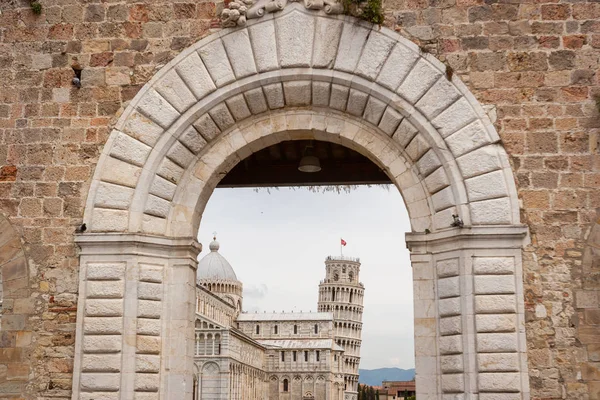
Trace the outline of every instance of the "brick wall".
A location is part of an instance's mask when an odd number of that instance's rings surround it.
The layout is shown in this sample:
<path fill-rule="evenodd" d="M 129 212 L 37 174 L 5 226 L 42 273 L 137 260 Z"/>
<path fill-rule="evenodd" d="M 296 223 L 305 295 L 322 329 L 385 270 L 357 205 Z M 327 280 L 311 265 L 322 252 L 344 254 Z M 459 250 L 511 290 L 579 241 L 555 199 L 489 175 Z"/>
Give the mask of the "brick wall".
<path fill-rule="evenodd" d="M 521 218 L 531 227 L 532 241 L 524 252 L 526 310 L 532 396 L 536 399 L 598 399 L 600 376 L 598 298 L 598 245 L 590 231 L 600 204 L 600 157 L 598 153 L 600 118 L 593 98 L 600 94 L 598 72 L 600 68 L 600 2 L 586 2 L 443 0 L 385 0 L 386 25 L 415 41 L 450 65 L 483 104 L 496 105 L 496 127 L 511 157 L 523 205 Z M 30 275 L 27 296 L 37 301 L 25 323 L 34 334 L 29 345 L 30 371 L 1 372 L 15 366 L 14 352 L 0 351 L 0 394 L 27 392 L 29 397 L 70 398 L 78 260 L 72 233 L 81 222 L 85 198 L 97 158 L 119 113 L 145 82 L 185 47 L 210 33 L 220 6 L 209 2 L 58 0 L 42 0 L 42 15 L 33 14 L 26 0 L 0 1 L 0 212 L 6 216 L 22 240 Z M 2 347 L 8 347 L 18 330 L 6 331 L 3 317 Z M 82 88 L 73 87 L 74 68 L 82 70 Z M 31 378 L 25 390 L 19 383 Z"/>

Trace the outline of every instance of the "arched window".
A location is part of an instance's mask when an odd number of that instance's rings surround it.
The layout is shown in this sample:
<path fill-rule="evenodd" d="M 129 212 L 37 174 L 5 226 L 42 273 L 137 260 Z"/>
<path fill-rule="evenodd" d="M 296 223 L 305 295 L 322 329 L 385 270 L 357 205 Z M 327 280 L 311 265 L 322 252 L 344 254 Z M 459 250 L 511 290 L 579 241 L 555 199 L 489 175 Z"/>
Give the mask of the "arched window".
<path fill-rule="evenodd" d="M 283 390 L 284 392 L 288 392 L 289 388 L 288 386 L 289 384 L 288 379 L 284 379 L 283 382 Z"/>
<path fill-rule="evenodd" d="M 320 351 L 317 350 L 316 353 L 316 360 L 317 362 L 320 361 Z"/>
<path fill-rule="evenodd" d="M 332 293 L 332 301 L 335 301 L 335 290 L 333 290 Z"/>
<path fill-rule="evenodd" d="M 281 361 L 284 362 L 285 360 L 285 352 L 283 351 L 281 351 Z"/>
<path fill-rule="evenodd" d="M 293 361 L 296 362 L 297 360 L 297 352 L 295 351 L 293 351 Z"/>
<path fill-rule="evenodd" d="M 349 301 L 352 302 L 353 300 L 353 291 L 350 292 Z"/>
<path fill-rule="evenodd" d="M 317 334 L 318 334 L 318 324 L 315 324 L 314 327 L 314 333 Z"/>
<path fill-rule="evenodd" d="M 304 351 L 304 361 L 307 362 L 308 362 L 308 351 Z"/>
<path fill-rule="evenodd" d="M 274 334 L 278 334 L 278 325 L 275 325 L 274 328 Z"/>
<path fill-rule="evenodd" d="M 256 334 L 259 334 L 260 332 L 260 327 L 257 323 L 256 328 Z"/>
<path fill-rule="evenodd" d="M 294 325 L 294 334 L 297 334 L 298 332 L 298 326 L 296 325 Z"/>

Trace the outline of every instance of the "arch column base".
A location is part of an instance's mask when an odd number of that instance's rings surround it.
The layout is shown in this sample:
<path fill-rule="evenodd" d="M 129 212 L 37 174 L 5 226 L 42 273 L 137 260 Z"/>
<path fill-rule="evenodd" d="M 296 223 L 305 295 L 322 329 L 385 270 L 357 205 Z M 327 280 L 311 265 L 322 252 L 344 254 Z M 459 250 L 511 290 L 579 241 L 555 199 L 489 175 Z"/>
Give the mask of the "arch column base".
<path fill-rule="evenodd" d="M 417 399 L 432 400 L 529 400 L 529 388 L 524 317 L 524 306 L 521 249 L 527 237 L 527 229 L 523 226 L 480 226 L 465 228 L 455 228 L 433 233 L 406 233 L 406 241 L 411 253 L 414 289 L 415 349 Z"/>
<path fill-rule="evenodd" d="M 196 305 L 195 279 L 198 255 L 202 247 L 194 238 L 170 238 L 137 234 L 113 233 L 91 233 L 77 236 L 76 241 L 81 248 L 80 259 L 80 276 L 72 399 L 89 400 L 97 398 L 134 399 L 139 392 L 147 399 L 191 398 L 193 388 L 194 316 Z"/>

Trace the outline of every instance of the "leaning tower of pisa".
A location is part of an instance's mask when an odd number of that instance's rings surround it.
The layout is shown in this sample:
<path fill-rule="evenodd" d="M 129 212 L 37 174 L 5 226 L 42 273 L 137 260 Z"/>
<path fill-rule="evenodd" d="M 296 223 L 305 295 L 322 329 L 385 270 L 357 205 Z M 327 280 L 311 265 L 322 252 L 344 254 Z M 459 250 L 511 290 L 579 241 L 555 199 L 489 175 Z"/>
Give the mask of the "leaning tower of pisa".
<path fill-rule="evenodd" d="M 364 287 L 359 281 L 360 263 L 359 259 L 345 256 L 330 256 L 325 260 L 326 270 L 326 276 L 319 286 L 319 293 L 318 312 L 332 312 L 334 318 L 335 342 L 344 348 L 344 357 L 341 361 L 346 391 L 345 400 L 357 399 L 362 322 Z"/>

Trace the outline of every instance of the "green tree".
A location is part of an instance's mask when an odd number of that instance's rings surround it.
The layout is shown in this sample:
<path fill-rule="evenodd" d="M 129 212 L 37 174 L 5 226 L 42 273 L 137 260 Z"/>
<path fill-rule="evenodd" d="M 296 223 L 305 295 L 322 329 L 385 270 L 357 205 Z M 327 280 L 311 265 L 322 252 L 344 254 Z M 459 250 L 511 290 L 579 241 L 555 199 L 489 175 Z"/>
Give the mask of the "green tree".
<path fill-rule="evenodd" d="M 377 388 L 375 396 L 375 400 L 380 400 L 380 396 L 379 391 Z"/>

